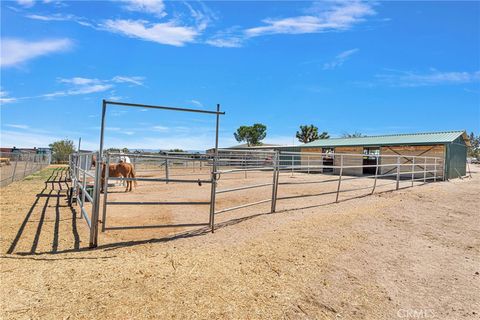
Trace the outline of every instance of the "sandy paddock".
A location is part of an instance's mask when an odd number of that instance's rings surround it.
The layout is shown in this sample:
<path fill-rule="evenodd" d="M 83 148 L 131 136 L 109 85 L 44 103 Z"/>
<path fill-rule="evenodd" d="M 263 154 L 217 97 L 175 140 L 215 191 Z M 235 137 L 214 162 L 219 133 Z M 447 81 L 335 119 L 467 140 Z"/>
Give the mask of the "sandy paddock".
<path fill-rule="evenodd" d="M 140 239 L 175 234 L 182 231 L 197 229 L 199 227 L 168 227 L 170 226 L 190 224 L 204 224 L 209 222 L 209 207 L 211 183 L 173 183 L 140 181 L 133 192 L 125 193 L 125 188 L 117 183 L 116 187 L 109 188 L 108 202 L 200 202 L 205 204 L 197 205 L 157 205 L 153 204 L 135 205 L 108 205 L 107 216 L 107 231 L 104 235 L 109 237 L 108 242 L 118 239 Z M 280 175 L 277 208 L 278 212 L 308 207 L 327 205 L 335 202 L 338 185 L 338 175 L 322 174 L 311 174 L 299 172 L 283 171 Z M 216 199 L 216 211 L 272 198 L 272 185 L 262 187 L 217 194 Z M 222 190 L 255 185 L 273 183 L 273 172 L 265 171 L 222 173 L 218 182 L 217 190 Z M 363 197 L 371 194 L 374 182 L 374 178 L 361 178 L 350 176 L 343 176 L 340 189 L 350 191 L 340 193 L 339 202 L 358 197 Z M 269 213 L 271 209 L 271 201 L 250 207 L 233 210 L 216 215 L 215 223 L 221 225 L 261 213 Z M 169 175 L 170 179 L 210 180 L 208 168 L 178 168 L 170 169 Z M 394 178 L 377 180 L 375 194 L 395 190 L 396 182 Z M 165 178 L 165 170 L 161 168 L 157 170 L 141 169 L 137 171 L 137 178 Z M 400 188 L 412 187 L 411 181 L 401 180 Z M 414 185 L 420 185 L 424 182 L 416 181 Z M 226 171 L 233 168 L 220 168 Z"/>
<path fill-rule="evenodd" d="M 477 319 L 480 312 L 480 234 L 479 219 L 480 169 L 477 165 L 471 178 L 430 184 L 367 196 L 369 189 L 343 194 L 341 200 L 351 199 L 333 205 L 334 195 L 280 200 L 277 213 L 268 215 L 269 203 L 223 214 L 217 217 L 217 231 L 212 235 L 207 228 L 170 228 L 111 230 L 99 235 L 99 248 L 88 251 L 88 228 L 79 216 L 78 207 L 70 207 L 66 200 L 65 168 L 51 167 L 1 189 L 1 271 L 2 319 L 124 319 L 129 318 L 176 319 L 405 319 L 415 314 L 432 319 Z M 177 224 L 197 220 L 203 222 L 208 220 L 208 206 L 112 206 L 108 210 L 108 225 Z M 140 183 L 133 193 L 111 193 L 110 201 L 144 200 L 148 201 L 207 200 L 210 186 Z M 271 187 L 219 195 L 218 208 L 269 198 Z M 278 197 L 327 191 L 328 183 L 297 186 L 281 185 Z M 270 180 L 272 175 L 261 173 L 257 176 L 221 178 L 218 189 Z M 329 176 L 283 173 L 281 182 L 321 179 Z M 348 183 L 366 187 L 371 185 L 372 179 L 359 179 Z M 156 175 L 161 173 L 139 171 L 139 176 Z M 405 180 L 400 187 L 409 186 Z"/>

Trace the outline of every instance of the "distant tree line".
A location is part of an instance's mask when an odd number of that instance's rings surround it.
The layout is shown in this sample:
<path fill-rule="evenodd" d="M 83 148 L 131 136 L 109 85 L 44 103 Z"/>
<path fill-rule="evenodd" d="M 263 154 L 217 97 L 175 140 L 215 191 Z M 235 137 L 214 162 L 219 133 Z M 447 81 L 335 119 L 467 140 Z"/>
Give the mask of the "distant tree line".
<path fill-rule="evenodd" d="M 234 134 L 235 139 L 239 142 L 245 142 L 249 146 L 257 146 L 262 145 L 262 140 L 266 137 L 267 133 L 267 128 L 265 124 L 257 123 L 250 126 L 243 125 L 238 128 Z M 300 143 L 307 143 L 321 139 L 328 139 L 331 137 L 327 131 L 323 131 L 319 133 L 319 128 L 312 124 L 308 125 L 300 125 L 299 129 L 296 133 L 296 137 Z M 341 136 L 344 138 L 351 138 L 362 137 L 366 136 L 359 132 L 352 133 L 345 133 Z"/>
<path fill-rule="evenodd" d="M 475 135 L 472 131 L 469 136 L 470 144 L 471 142 L 471 147 L 468 148 L 468 157 L 471 157 L 479 159 L 480 157 L 480 135 Z"/>

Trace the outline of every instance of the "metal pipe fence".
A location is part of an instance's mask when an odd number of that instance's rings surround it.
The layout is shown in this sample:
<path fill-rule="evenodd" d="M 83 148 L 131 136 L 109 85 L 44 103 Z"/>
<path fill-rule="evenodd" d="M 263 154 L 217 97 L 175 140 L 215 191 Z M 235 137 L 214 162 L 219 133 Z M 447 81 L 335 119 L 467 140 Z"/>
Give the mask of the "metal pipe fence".
<path fill-rule="evenodd" d="M 23 153 L 15 152 L 0 152 L 0 187 L 3 187 L 15 181 L 21 180 L 26 177 L 48 166 L 51 162 L 51 158 L 50 154 Z"/>
<path fill-rule="evenodd" d="M 96 195 L 95 191 L 98 186 L 97 168 L 94 165 L 94 159 L 98 159 L 98 153 L 93 152 L 81 153 L 76 153 L 69 155 L 69 174 L 71 182 L 71 186 L 69 192 L 69 201 L 71 204 L 76 203 L 80 208 L 80 217 L 84 218 L 90 230 L 90 239 L 94 238 L 91 233 L 96 232 L 93 221 L 94 221 L 94 213 L 95 207 L 98 203 L 99 199 Z M 92 242 L 90 242 L 90 246 L 93 246 Z"/>
<path fill-rule="evenodd" d="M 109 206 L 142 205 L 182 206 L 187 205 L 208 205 L 210 209 L 209 221 L 204 223 L 186 223 L 181 226 L 209 226 L 213 232 L 217 215 L 245 208 L 270 203 L 270 213 L 277 211 L 278 205 L 292 199 L 319 197 L 332 197 L 332 204 L 348 198 L 347 194 L 360 191 L 370 195 L 385 187 L 389 190 L 398 190 L 405 181 L 410 187 L 444 179 L 444 162 L 441 158 L 417 156 L 316 153 L 287 152 L 283 151 L 251 151 L 224 149 L 217 149 L 216 153 L 194 154 L 173 154 L 105 153 L 94 169 L 91 164 L 94 156 L 100 159 L 98 153 L 77 153 L 70 156 L 70 173 L 73 189 L 71 195 L 81 207 L 82 215 L 91 229 L 91 233 L 98 232 L 93 225 L 95 210 L 99 211 L 102 203 L 101 222 L 101 231 L 138 228 L 142 229 L 160 227 L 178 227 L 178 225 L 138 226 L 107 226 L 108 217 L 107 210 Z M 152 183 L 210 184 L 211 188 L 209 198 L 204 201 L 114 201 L 108 200 L 109 189 L 116 183 L 124 183 L 128 181 Z M 219 197 L 236 193 L 270 187 L 269 196 L 260 200 L 250 198 L 251 202 L 237 203 L 229 207 L 217 208 Z M 132 164 L 137 174 L 142 172 L 147 176 L 135 177 L 110 176 L 110 164 L 127 161 Z M 221 182 L 231 176 L 235 176 L 240 182 L 242 177 L 254 179 L 257 172 L 268 181 L 246 182 L 237 186 L 221 187 Z M 285 187 L 294 187 L 298 185 L 315 185 L 316 193 L 289 194 Z M 297 181 L 291 180 L 292 175 L 300 175 L 307 180 Z M 100 190 L 103 186 L 104 193 L 100 204 Z M 182 177 L 189 174 L 198 178 Z M 351 184 L 359 179 L 360 185 Z M 325 185 L 324 189 L 319 189 L 318 185 Z M 103 171 L 98 165 L 103 162 Z M 91 239 L 96 239 L 97 235 L 91 235 Z M 149 175 L 153 170 L 155 175 Z"/>

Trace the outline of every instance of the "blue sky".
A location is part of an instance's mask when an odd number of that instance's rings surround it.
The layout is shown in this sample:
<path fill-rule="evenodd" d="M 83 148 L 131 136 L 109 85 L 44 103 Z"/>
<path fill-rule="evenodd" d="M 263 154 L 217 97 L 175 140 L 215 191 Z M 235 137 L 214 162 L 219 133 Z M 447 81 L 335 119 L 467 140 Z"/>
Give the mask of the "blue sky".
<path fill-rule="evenodd" d="M 218 102 L 226 113 L 221 119 L 220 146 L 236 145 L 233 134 L 238 126 L 259 122 L 268 125 L 266 143 L 298 144 L 294 137 L 299 125 L 313 124 L 334 136 L 357 131 L 368 135 L 466 129 L 480 132 L 480 2 L 371 2 L 349 1 L 304 2 L 272 1 L 205 2 L 161 1 L 22 1 L 1 1 L 1 145 L 22 147 L 45 146 L 57 139 L 82 137 L 86 148 L 97 149 L 102 99 L 213 110 Z M 214 141 L 214 118 L 208 115 L 174 113 L 164 111 L 113 107 L 108 110 L 106 146 L 161 149 L 176 147 L 197 150 L 210 147 Z"/>

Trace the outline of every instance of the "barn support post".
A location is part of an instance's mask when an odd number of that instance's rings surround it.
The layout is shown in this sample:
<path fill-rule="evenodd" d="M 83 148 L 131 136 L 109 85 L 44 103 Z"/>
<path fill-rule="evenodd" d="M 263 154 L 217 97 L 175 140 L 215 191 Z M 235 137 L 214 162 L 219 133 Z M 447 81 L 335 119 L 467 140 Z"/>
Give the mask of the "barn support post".
<path fill-rule="evenodd" d="M 12 180 L 11 182 L 14 182 L 15 178 L 16 172 L 18 161 L 18 155 L 14 155 L 15 157 L 15 162 L 13 171 Z"/>
<path fill-rule="evenodd" d="M 308 154 L 307 159 L 307 171 L 308 169 L 307 173 L 310 174 L 310 157 Z"/>
<path fill-rule="evenodd" d="M 94 189 L 94 202 L 93 206 L 90 233 L 90 241 L 89 246 L 92 248 L 97 247 L 98 241 L 98 219 L 99 215 L 100 195 L 101 171 L 102 173 L 103 159 L 104 136 L 105 126 L 105 120 L 107 104 L 104 99 L 102 102 L 102 113 L 101 122 L 100 139 L 100 143 L 96 165 L 96 169 Z"/>
<path fill-rule="evenodd" d="M 214 231 L 214 224 L 215 208 L 216 196 L 217 174 L 217 167 L 218 149 L 219 127 L 219 118 L 220 104 L 217 104 L 216 122 L 215 141 L 215 148 L 212 166 L 211 179 L 211 187 L 210 212 L 209 223 L 212 234 Z"/>
<path fill-rule="evenodd" d="M 400 178 L 400 158 L 401 157 L 397 156 L 397 164 L 396 181 L 396 190 L 400 189 L 399 188 Z"/>
<path fill-rule="evenodd" d="M 110 160 L 110 156 L 107 152 L 106 158 L 105 173 L 103 188 L 104 194 L 103 198 L 102 219 L 102 232 L 105 232 L 106 228 L 106 223 L 107 207 L 108 189 L 109 169 Z M 127 188 L 128 186 L 128 182 L 127 182 Z"/>
<path fill-rule="evenodd" d="M 379 164 L 379 155 L 376 155 L 376 165 L 375 174 L 374 183 L 371 194 L 373 194 L 376 188 L 377 180 L 378 176 Z"/>
<path fill-rule="evenodd" d="M 428 158 L 424 157 L 424 170 L 423 174 L 424 174 L 423 180 L 424 184 L 426 183 L 427 169 L 427 159 Z"/>
<path fill-rule="evenodd" d="M 434 158 L 434 182 L 438 181 L 437 180 L 437 158 Z"/>
<path fill-rule="evenodd" d="M 343 164 L 344 156 L 342 153 L 340 156 L 340 173 L 338 181 L 337 191 L 336 196 L 336 201 L 334 202 L 338 203 L 340 188 L 341 188 L 341 184 L 343 172 Z"/>
<path fill-rule="evenodd" d="M 412 170 L 411 177 L 411 184 L 412 188 L 414 186 L 415 172 L 415 156 L 412 156 L 412 168 L 411 172 Z"/>

